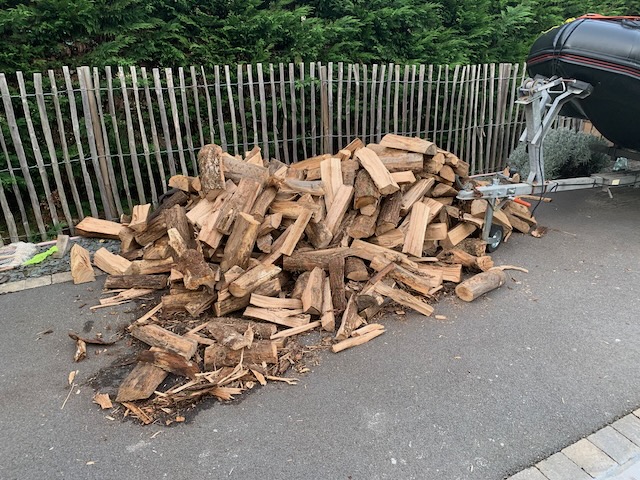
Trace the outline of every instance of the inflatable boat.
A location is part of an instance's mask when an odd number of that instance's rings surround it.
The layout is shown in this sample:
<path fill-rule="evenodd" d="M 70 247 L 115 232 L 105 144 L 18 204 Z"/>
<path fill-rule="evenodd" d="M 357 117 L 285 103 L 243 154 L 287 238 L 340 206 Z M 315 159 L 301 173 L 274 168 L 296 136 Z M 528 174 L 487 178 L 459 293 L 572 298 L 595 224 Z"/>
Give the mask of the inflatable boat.
<path fill-rule="evenodd" d="M 587 15 L 550 30 L 537 39 L 533 45 L 527 60 L 527 68 L 531 76 L 558 77 L 581 80 L 592 85 L 594 90 L 587 98 L 575 99 L 563 107 L 562 114 L 575 117 L 589 119 L 602 134 L 619 147 L 640 151 L 640 17 L 605 17 L 597 15 Z"/>

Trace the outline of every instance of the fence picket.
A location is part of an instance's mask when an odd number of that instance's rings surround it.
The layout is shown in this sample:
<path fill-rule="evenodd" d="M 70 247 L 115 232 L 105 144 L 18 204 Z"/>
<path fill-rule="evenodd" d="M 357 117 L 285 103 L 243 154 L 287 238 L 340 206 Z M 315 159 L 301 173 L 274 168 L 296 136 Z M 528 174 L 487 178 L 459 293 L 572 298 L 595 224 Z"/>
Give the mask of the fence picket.
<path fill-rule="evenodd" d="M 311 101 L 310 105 L 311 125 L 310 134 L 311 132 L 311 155 L 316 157 L 317 151 L 316 146 L 317 136 L 317 128 L 316 105 L 316 84 L 315 67 L 315 63 L 310 63 L 309 67 L 309 71 L 311 90 Z"/>
<path fill-rule="evenodd" d="M 91 92 L 92 88 L 88 67 L 78 67 L 77 73 L 81 94 L 81 100 L 83 109 L 85 125 L 92 163 L 98 186 L 98 190 L 106 218 L 111 220 L 116 218 L 115 211 L 115 203 L 113 199 L 106 161 L 104 154 L 104 146 L 101 133 L 97 124 L 94 125 L 94 114 L 97 118 L 97 110 L 95 106 L 95 98 Z M 91 98 L 93 98 L 93 107 L 92 105 Z"/>
<path fill-rule="evenodd" d="M 257 63 L 257 70 L 258 79 L 259 87 L 259 92 L 261 111 L 261 120 L 263 139 L 262 137 L 263 147 L 263 154 L 265 158 L 270 158 L 269 151 L 269 142 L 267 121 L 267 111 L 266 98 L 262 65 L 261 63 Z"/>
<path fill-rule="evenodd" d="M 190 121 L 189 107 L 183 67 L 178 67 L 179 86 L 180 90 L 183 114 L 183 118 L 188 151 L 191 162 L 192 170 L 194 175 L 198 175 L 197 165 Z M 137 97 L 137 89 L 134 89 L 134 94 L 135 92 Z"/>
<path fill-rule="evenodd" d="M 71 79 L 69 68 L 65 66 L 63 70 L 69 103 L 70 112 L 72 123 L 72 127 L 85 186 L 88 199 L 90 206 L 91 215 L 97 218 L 98 212 L 93 187 L 86 165 L 80 132 L 75 96 Z"/>
<path fill-rule="evenodd" d="M 188 171 L 184 154 L 184 150 L 182 138 L 182 134 L 176 96 L 175 91 L 175 87 L 173 79 L 173 72 L 171 68 L 165 68 L 165 74 L 166 82 L 169 99 L 177 149 L 179 159 L 181 168 L 181 173 L 184 175 L 188 175 Z"/>
<path fill-rule="evenodd" d="M 337 113 L 336 117 L 337 121 L 337 127 L 338 149 L 342 148 L 342 146 L 346 144 L 343 139 L 343 116 L 342 112 L 343 104 L 343 87 L 344 67 L 343 62 L 338 62 L 338 79 L 337 102 Z"/>
<path fill-rule="evenodd" d="M 192 86 L 191 84 L 193 98 L 194 102 L 194 107 L 196 114 L 196 119 L 199 137 L 199 146 L 201 147 L 205 145 L 201 115 L 199 95 L 196 71 L 195 70 L 195 66 L 191 66 L 190 71 Z M 195 162 L 194 167 L 197 173 L 197 162 Z"/>
<path fill-rule="evenodd" d="M 355 103 L 354 120 L 354 124 L 353 137 L 359 137 L 359 122 L 360 100 L 360 78 L 359 71 L 360 65 L 356 63 L 353 67 L 353 71 L 355 86 Z"/>
<path fill-rule="evenodd" d="M 298 148 L 297 125 L 297 105 L 295 93 L 295 72 L 293 63 L 289 63 L 289 81 L 291 108 L 291 113 L 292 121 L 291 119 L 292 133 L 292 145 L 293 161 L 296 162 L 298 161 Z"/>
<path fill-rule="evenodd" d="M 169 175 L 172 176 L 176 175 L 176 166 L 173 153 L 173 149 L 171 141 L 171 138 L 164 100 L 163 89 L 159 68 L 152 69 L 152 74 L 154 81 L 154 87 L 158 104 L 158 106 L 165 145 L 167 153 L 169 169 Z"/>
<path fill-rule="evenodd" d="M 26 89 L 22 72 L 18 71 L 16 75 L 19 87 L 20 96 L 24 114 L 24 119 L 26 123 L 33 153 L 46 198 L 46 201 L 53 224 L 59 223 L 58 219 L 57 210 L 53 202 L 50 185 L 48 179 L 47 173 L 44 166 L 44 162 L 31 116 L 30 108 L 28 103 Z"/>
<path fill-rule="evenodd" d="M 209 86 L 205 71 L 203 66 L 201 66 L 201 72 L 204 89 L 205 93 L 205 97 L 207 106 L 207 113 L 209 129 L 209 135 L 211 143 L 215 143 L 215 130 L 213 116 L 213 110 L 210 92 L 209 90 Z"/>
<path fill-rule="evenodd" d="M 239 155 L 238 144 L 238 137 L 236 119 L 236 112 L 232 89 L 231 85 L 230 70 L 229 65 L 225 65 L 224 70 L 226 83 L 226 87 L 230 113 L 233 139 L 234 154 Z"/>
<path fill-rule="evenodd" d="M 379 143 L 382 137 L 382 117 L 383 101 L 384 85 L 384 81 L 386 70 L 386 64 L 382 64 L 380 78 L 378 95 L 377 112 L 377 119 L 376 136 L 373 141 Z"/>
<path fill-rule="evenodd" d="M 143 154 L 147 168 L 148 181 L 151 189 L 151 196 L 153 204 L 157 206 L 158 199 L 154 176 L 153 174 L 150 157 L 150 151 L 143 118 L 139 92 L 138 88 L 136 67 L 132 66 L 130 68 L 130 72 L 132 84 L 132 88 L 134 95 L 135 106 L 143 149 Z"/>
<path fill-rule="evenodd" d="M 299 63 L 300 83 L 302 86 L 300 94 L 301 94 L 301 131 L 303 151 L 304 158 L 307 158 L 306 126 L 306 116 L 305 93 L 305 67 L 303 62 Z"/>
<path fill-rule="evenodd" d="M 215 84 L 214 87 L 216 99 L 216 107 L 219 131 L 220 143 L 221 146 L 226 152 L 228 149 L 223 113 L 222 104 L 221 90 L 220 79 L 220 68 L 217 64 L 214 68 L 214 80 Z"/>
<path fill-rule="evenodd" d="M 249 150 L 248 141 L 247 125 L 245 108 L 244 87 L 243 70 L 242 65 L 238 64 L 237 67 L 237 92 L 238 98 L 239 114 L 241 122 L 242 137 L 243 149 L 243 154 Z"/>
<path fill-rule="evenodd" d="M 288 119 L 286 97 L 285 86 L 284 71 L 284 67 L 283 63 L 279 63 L 279 85 L 281 105 L 283 116 L 282 130 L 283 134 L 283 151 L 284 155 L 285 163 L 290 164 L 289 150 L 288 125 Z"/>
<path fill-rule="evenodd" d="M 410 104 L 409 113 L 409 130 L 408 135 L 413 136 L 414 129 L 413 131 L 414 123 L 414 95 L 415 91 L 416 71 L 416 66 L 414 63 L 411 67 L 410 101 L 409 99 Z"/>
<path fill-rule="evenodd" d="M 151 95 L 149 87 L 149 83 L 146 68 L 141 66 L 141 73 L 144 84 L 145 98 L 147 106 L 148 112 L 153 145 L 154 145 L 154 155 L 159 173 L 162 192 L 166 194 L 168 185 L 167 185 L 162 157 L 160 149 L 156 124 Z"/>
<path fill-rule="evenodd" d="M 80 198 L 71 165 L 63 119 L 54 72 L 50 69 L 48 73 L 50 81 L 50 85 L 56 116 L 58 130 L 65 168 L 67 176 L 67 180 L 70 186 L 74 203 L 76 209 L 76 213 L 80 219 L 84 218 L 84 215 Z M 21 196 L 17 195 L 21 209 L 21 214 L 24 214 Z"/>
<path fill-rule="evenodd" d="M 369 130 L 370 134 L 369 139 L 369 143 L 375 142 L 376 122 L 377 117 L 376 112 L 376 97 L 375 99 L 376 87 L 377 73 L 379 66 L 377 63 L 372 66 L 370 92 L 370 121 Z"/>
<path fill-rule="evenodd" d="M 30 236 L 30 231 L 24 207 L 12 169 L 10 166 L 9 156 L 1 127 L 0 130 L 0 145 L 4 154 L 12 179 L 12 189 L 18 201 L 19 209 L 22 217 L 23 225 L 26 231 Z M 19 236 L 15 219 L 9 206 L 5 195 L 4 188 L 0 188 L 0 201 L 10 237 L 10 242 L 15 242 L 19 240 Z"/>
<path fill-rule="evenodd" d="M 280 160 L 280 153 L 278 137 L 278 125 L 277 104 L 277 100 L 273 64 L 269 64 L 269 81 L 271 89 L 272 109 L 272 129 L 274 140 L 274 146 L 275 156 L 277 160 Z"/>
<path fill-rule="evenodd" d="M 406 136 L 407 132 L 407 125 L 408 121 L 407 117 L 408 111 L 408 93 L 409 69 L 409 65 L 405 65 L 404 72 L 403 82 L 402 101 L 402 117 L 401 134 Z"/>

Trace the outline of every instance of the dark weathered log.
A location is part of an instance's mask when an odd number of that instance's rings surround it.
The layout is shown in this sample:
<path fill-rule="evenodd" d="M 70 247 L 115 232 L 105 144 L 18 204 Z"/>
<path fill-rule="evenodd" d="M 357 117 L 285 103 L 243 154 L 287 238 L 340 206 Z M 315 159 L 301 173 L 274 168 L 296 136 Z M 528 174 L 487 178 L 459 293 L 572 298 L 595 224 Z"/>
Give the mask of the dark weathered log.
<path fill-rule="evenodd" d="M 168 281 L 168 275 L 108 275 L 105 281 L 104 288 L 111 289 L 121 289 L 138 288 L 160 290 L 166 288 Z"/>

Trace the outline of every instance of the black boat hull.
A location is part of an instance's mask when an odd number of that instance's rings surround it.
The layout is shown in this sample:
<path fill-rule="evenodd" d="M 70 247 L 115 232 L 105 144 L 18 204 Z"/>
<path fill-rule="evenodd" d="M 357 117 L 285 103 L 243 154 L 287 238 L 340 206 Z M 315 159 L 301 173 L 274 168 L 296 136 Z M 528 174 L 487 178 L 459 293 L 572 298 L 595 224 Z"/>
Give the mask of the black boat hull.
<path fill-rule="evenodd" d="M 640 151 L 640 20 L 581 18 L 553 29 L 539 37 L 532 47 L 526 63 L 530 75 L 556 76 L 589 82 L 594 88 L 591 95 L 581 100 L 575 100 L 566 107 L 562 113 L 570 116 L 588 118 L 603 135 L 618 146 Z"/>

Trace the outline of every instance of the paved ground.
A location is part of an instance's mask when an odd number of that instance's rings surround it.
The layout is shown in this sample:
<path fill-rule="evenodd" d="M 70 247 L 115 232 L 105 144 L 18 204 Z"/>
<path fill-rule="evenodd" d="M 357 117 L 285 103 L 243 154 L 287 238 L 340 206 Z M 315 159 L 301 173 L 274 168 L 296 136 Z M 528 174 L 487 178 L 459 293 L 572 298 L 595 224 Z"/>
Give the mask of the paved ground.
<path fill-rule="evenodd" d="M 508 285 L 471 305 L 445 299 L 436 310 L 449 318 L 445 322 L 413 315 L 399 322 L 389 319 L 387 333 L 365 346 L 335 355 L 327 353 L 298 386 L 270 385 L 231 405 L 211 404 L 177 427 L 139 426 L 131 422 L 110 421 L 91 402 L 93 388 L 86 382 L 102 367 L 120 359 L 127 346 L 115 347 L 76 366 L 71 361 L 74 349 L 66 334 L 69 329 L 110 332 L 130 318 L 130 314 L 104 311 L 92 315 L 84 304 L 94 304 L 98 288 L 63 284 L 0 296 L 0 353 L 3 367 L 0 373 L 0 428 L 4 434 L 0 446 L 0 479 L 67 478 L 204 478 L 457 479 L 501 479 L 524 469 L 640 407 L 640 189 L 616 190 L 614 199 L 595 191 L 558 194 L 554 203 L 540 206 L 536 216 L 552 230 L 543 240 L 517 235 L 496 253 L 496 261 L 529 267 L 531 274 L 512 272 Z M 74 390 L 64 408 L 67 374 L 77 367 L 80 386 Z M 39 331 L 55 330 L 37 340 Z"/>

